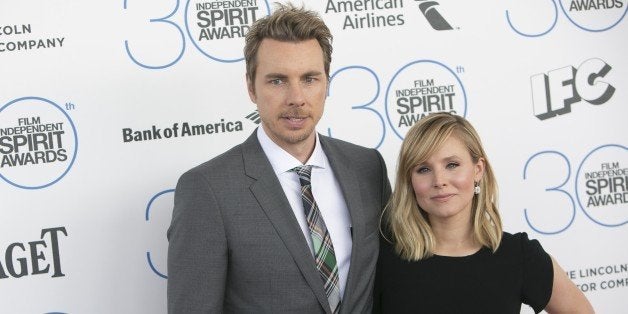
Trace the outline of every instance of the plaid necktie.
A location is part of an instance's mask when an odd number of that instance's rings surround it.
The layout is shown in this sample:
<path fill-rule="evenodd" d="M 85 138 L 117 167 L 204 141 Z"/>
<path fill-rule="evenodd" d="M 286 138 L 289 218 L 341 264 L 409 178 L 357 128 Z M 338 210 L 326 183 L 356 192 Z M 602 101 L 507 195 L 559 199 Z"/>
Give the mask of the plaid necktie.
<path fill-rule="evenodd" d="M 301 196 L 313 246 L 315 260 L 317 269 L 324 283 L 324 289 L 326 293 L 333 313 L 338 313 L 340 309 L 340 294 L 338 281 L 339 281 L 338 267 L 331 239 L 322 216 L 313 196 L 311 184 L 311 172 L 312 166 L 308 165 L 294 167 L 292 170 L 298 173 L 301 185 Z"/>

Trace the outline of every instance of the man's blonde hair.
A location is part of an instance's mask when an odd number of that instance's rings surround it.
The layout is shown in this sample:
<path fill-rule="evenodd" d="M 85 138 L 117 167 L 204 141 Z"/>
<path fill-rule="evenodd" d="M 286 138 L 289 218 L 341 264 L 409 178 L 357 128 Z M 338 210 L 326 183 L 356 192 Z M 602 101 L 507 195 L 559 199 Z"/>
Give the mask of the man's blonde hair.
<path fill-rule="evenodd" d="M 262 41 L 267 38 L 287 42 L 299 42 L 311 39 L 317 40 L 323 52 L 323 59 L 326 76 L 329 78 L 330 65 L 332 57 L 332 47 L 331 43 L 333 38 L 329 29 L 320 17 L 315 11 L 307 10 L 302 7 L 298 8 L 291 4 L 285 4 L 276 3 L 277 8 L 270 15 L 256 21 L 251 27 L 245 37 L 245 41 L 244 54 L 246 66 L 246 74 L 247 78 L 250 82 L 254 82 L 256 76 L 257 60 L 257 53 Z"/>

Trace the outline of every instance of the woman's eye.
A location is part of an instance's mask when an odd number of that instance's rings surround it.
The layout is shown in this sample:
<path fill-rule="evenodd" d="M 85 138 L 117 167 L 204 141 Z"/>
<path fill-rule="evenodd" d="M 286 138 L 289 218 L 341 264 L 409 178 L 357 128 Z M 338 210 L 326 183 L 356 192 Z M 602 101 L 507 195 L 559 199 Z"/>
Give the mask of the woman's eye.
<path fill-rule="evenodd" d="M 455 162 L 451 162 L 447 164 L 447 168 L 455 168 L 459 166 L 459 164 Z"/>
<path fill-rule="evenodd" d="M 425 173 L 429 171 L 429 168 L 425 167 L 418 167 L 416 170 L 417 173 Z"/>

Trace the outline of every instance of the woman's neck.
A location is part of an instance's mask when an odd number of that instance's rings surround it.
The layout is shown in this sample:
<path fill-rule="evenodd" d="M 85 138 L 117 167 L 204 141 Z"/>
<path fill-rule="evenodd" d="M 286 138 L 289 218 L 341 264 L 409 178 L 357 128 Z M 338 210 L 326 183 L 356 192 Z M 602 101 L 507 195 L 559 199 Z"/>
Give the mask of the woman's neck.
<path fill-rule="evenodd" d="M 435 245 L 434 254 L 444 256 L 467 256 L 475 253 L 483 246 L 475 239 L 472 224 L 469 218 L 461 221 L 454 221 L 450 220 L 444 221 L 431 221 L 432 228 L 435 238 Z"/>

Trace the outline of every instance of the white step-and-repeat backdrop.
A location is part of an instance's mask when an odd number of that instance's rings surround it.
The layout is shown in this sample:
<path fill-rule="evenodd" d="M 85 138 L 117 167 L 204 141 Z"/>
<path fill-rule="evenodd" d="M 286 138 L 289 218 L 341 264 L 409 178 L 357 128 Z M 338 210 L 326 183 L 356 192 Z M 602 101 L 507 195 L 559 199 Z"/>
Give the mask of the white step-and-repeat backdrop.
<path fill-rule="evenodd" d="M 1 313 L 165 313 L 167 228 L 170 219 L 176 180 L 182 172 L 219 154 L 247 137 L 259 125 L 258 117 L 244 87 L 243 37 L 252 22 L 268 13 L 273 4 L 263 0 L 119 0 L 115 1 L 43 0 L 30 1 L 2 0 L 0 7 L 0 279 Z M 624 20 L 628 7 L 627 0 L 521 0 L 486 1 L 358 0 L 305 1 L 305 6 L 319 12 L 335 34 L 331 84 L 324 117 L 317 131 L 382 151 L 393 180 L 398 149 L 408 127 L 430 112 L 447 111 L 468 117 L 481 134 L 500 183 L 500 206 L 508 232 L 526 231 L 554 255 L 600 313 L 625 313 L 628 308 L 628 63 L 628 28 Z"/>

